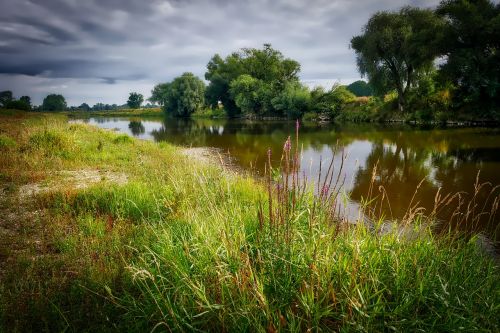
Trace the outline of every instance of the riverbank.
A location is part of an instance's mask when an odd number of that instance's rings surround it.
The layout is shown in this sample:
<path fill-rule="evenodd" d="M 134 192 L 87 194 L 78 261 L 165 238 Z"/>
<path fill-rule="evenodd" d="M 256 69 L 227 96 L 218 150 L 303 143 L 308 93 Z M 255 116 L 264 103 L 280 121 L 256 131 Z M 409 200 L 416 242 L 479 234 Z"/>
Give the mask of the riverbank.
<path fill-rule="evenodd" d="M 164 113 L 161 108 L 145 108 L 143 109 L 124 109 L 114 110 L 92 111 L 66 111 L 62 113 L 66 115 L 71 118 L 78 118 L 101 117 L 164 117 Z"/>
<path fill-rule="evenodd" d="M 390 328 L 400 331 L 499 330 L 500 311 L 499 269 L 493 260 L 480 250 L 474 238 L 457 238 L 455 234 L 437 236 L 424 229 L 416 239 L 401 238 L 397 233 L 372 233 L 361 225 L 352 226 L 327 218 L 327 209 L 312 205 L 314 200 L 307 195 L 289 208 L 286 220 L 279 222 L 269 210 L 268 188 L 243 175 L 227 176 L 216 163 L 205 163 L 192 156 L 205 153 L 191 152 L 186 156 L 181 149 L 169 144 L 148 142 L 83 124 L 68 123 L 65 115 L 0 111 L 0 276 L 1 280 L 0 301 L 1 318 L 4 331 L 170 331 L 242 331 L 315 330 L 380 331 Z M 273 201 L 272 213 L 279 205 L 287 202 Z"/>

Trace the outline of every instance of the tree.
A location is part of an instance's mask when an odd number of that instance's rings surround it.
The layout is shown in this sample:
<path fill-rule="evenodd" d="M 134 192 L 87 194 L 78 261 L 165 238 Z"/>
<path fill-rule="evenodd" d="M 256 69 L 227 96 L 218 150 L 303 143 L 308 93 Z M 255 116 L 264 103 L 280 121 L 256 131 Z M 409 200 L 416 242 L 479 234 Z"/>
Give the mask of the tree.
<path fill-rule="evenodd" d="M 475 108 L 485 113 L 499 108 L 500 100 L 500 4 L 494 4 L 488 0 L 448 0 L 442 1 L 437 10 L 438 15 L 444 18 L 446 25 L 440 43 L 442 48 L 440 53 L 446 60 L 440 69 L 442 79 L 452 82 L 456 89 L 455 103 Z"/>
<path fill-rule="evenodd" d="M 21 96 L 19 100 L 20 101 L 26 105 L 27 105 L 28 109 L 31 109 L 31 98 L 28 96 Z"/>
<path fill-rule="evenodd" d="M 166 86 L 168 88 L 165 94 L 166 97 L 164 107 L 165 111 L 177 117 L 188 117 L 193 113 L 203 107 L 205 95 L 205 86 L 204 82 L 193 74 L 188 72 L 187 72 L 176 78 Z"/>
<path fill-rule="evenodd" d="M 373 95 L 373 91 L 370 85 L 364 81 L 362 80 L 358 80 L 348 85 L 347 88 L 349 91 L 358 97 L 368 96 L 372 96 Z"/>
<path fill-rule="evenodd" d="M 294 60 L 285 58 L 282 53 L 272 48 L 270 44 L 264 44 L 263 49 L 245 48 L 233 53 L 224 59 L 216 54 L 207 65 L 206 79 L 210 82 L 207 88 L 207 101 L 212 105 L 217 105 L 218 100 L 222 102 L 228 115 L 232 116 L 237 115 L 244 110 L 237 104 L 244 105 L 245 113 L 272 113 L 277 112 L 272 105 L 272 99 L 280 94 L 289 82 L 298 82 L 298 74 L 300 70 L 300 64 Z M 260 101 L 255 100 L 255 96 L 242 96 L 244 90 L 240 90 L 236 95 L 237 85 L 244 89 L 244 84 L 250 83 L 249 77 L 256 79 L 251 84 L 258 84 L 260 89 L 258 93 Z M 241 80 L 236 85 L 232 82 L 237 80 Z M 237 95 L 239 96 L 239 104 L 236 100 Z M 242 79 L 243 74 L 248 76 Z"/>
<path fill-rule="evenodd" d="M 217 54 L 211 59 L 207 65 L 207 71 L 204 78 L 210 82 L 206 90 L 206 98 L 208 103 L 213 106 L 218 105 L 218 102 L 221 101 L 227 114 L 230 116 L 234 116 L 240 113 L 241 111 L 237 106 L 229 91 L 230 89 L 230 83 L 244 73 L 241 57 L 238 53 L 233 53 L 224 60 Z"/>
<path fill-rule="evenodd" d="M 86 103 L 83 103 L 77 108 L 84 111 L 89 111 L 91 110 L 90 106 Z"/>
<path fill-rule="evenodd" d="M 11 102 L 13 100 L 13 96 L 12 91 L 1 91 L 0 94 L 0 103 L 2 107 L 6 107 L 7 103 Z"/>
<path fill-rule="evenodd" d="M 130 107 L 128 108 L 135 109 L 140 108 L 141 104 L 143 103 L 144 99 L 143 95 L 135 92 L 131 92 L 128 99 L 127 104 Z"/>
<path fill-rule="evenodd" d="M 169 88 L 170 83 L 161 83 L 159 84 L 158 84 L 153 88 L 151 92 L 151 96 L 149 99 L 151 102 L 159 104 L 160 106 L 164 106 L 167 100 Z"/>
<path fill-rule="evenodd" d="M 274 108 L 279 111 L 283 114 L 286 114 L 288 118 L 295 119 L 301 118 L 304 113 L 308 111 L 310 103 L 311 97 L 309 90 L 298 82 L 290 82 L 292 83 L 287 83 L 282 92 L 277 96 L 272 99 L 272 103 Z"/>
<path fill-rule="evenodd" d="M 312 91 L 311 96 L 311 110 L 316 113 L 321 114 L 326 114 L 333 118 L 339 115 L 342 108 L 348 103 L 353 102 L 357 97 L 347 89 L 346 86 L 335 84 L 327 93 L 321 88 L 316 88 Z"/>
<path fill-rule="evenodd" d="M 266 88 L 264 86 L 264 82 L 247 74 L 243 74 L 231 82 L 229 92 L 237 107 L 245 114 L 263 114 L 264 109 L 263 104 L 263 95 Z"/>
<path fill-rule="evenodd" d="M 31 105 L 30 105 L 23 101 L 19 100 L 12 100 L 6 104 L 5 107 L 8 109 L 22 110 L 27 111 L 31 110 Z"/>
<path fill-rule="evenodd" d="M 419 73 L 432 67 L 437 51 L 437 35 L 443 31 L 443 21 L 431 10 L 406 7 L 397 12 L 378 12 L 370 18 L 363 30 L 362 34 L 351 39 L 351 46 L 356 52 L 358 68 L 362 76 L 367 75 L 371 86 L 375 89 L 377 93 L 382 94 L 390 90 L 395 89 L 398 95 L 398 109 L 403 113 L 406 102 L 406 94 L 413 85 L 417 84 L 416 79 Z"/>
<path fill-rule="evenodd" d="M 67 107 L 66 101 L 64 97 L 62 95 L 58 94 L 50 94 L 44 98 L 42 105 L 42 110 L 47 111 L 61 111 L 66 109 Z"/>

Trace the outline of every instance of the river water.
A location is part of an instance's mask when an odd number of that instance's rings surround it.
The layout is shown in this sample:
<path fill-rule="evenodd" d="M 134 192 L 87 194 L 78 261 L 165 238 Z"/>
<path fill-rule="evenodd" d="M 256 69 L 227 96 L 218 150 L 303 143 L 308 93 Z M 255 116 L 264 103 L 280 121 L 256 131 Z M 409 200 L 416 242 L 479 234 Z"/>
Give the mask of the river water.
<path fill-rule="evenodd" d="M 339 170 L 343 153 L 345 159 L 342 172 L 343 191 L 349 194 L 347 214 L 354 215 L 372 187 L 372 197 L 381 198 L 383 192 L 387 194 L 380 208 L 387 219 L 395 220 L 400 219 L 407 213 L 410 206 L 417 205 L 431 212 L 435 203 L 436 192 L 440 189 L 442 195 L 460 192 L 463 199 L 471 198 L 478 173 L 480 183 L 488 182 L 475 197 L 474 215 L 491 210 L 494 198 L 500 194 L 500 189 L 490 191 L 500 184 L 500 129 L 479 127 L 469 128 L 451 128 L 419 127 L 399 124 L 393 125 L 365 124 L 332 124 L 300 123 L 301 174 L 310 179 L 317 179 L 321 159 L 324 171 L 333 157 L 335 170 Z M 79 120 L 103 128 L 114 129 L 142 139 L 164 141 L 183 146 L 217 148 L 221 153 L 230 155 L 237 166 L 258 175 L 263 175 L 268 148 L 272 151 L 273 165 L 278 166 L 284 142 L 288 136 L 295 137 L 295 123 L 284 121 L 265 121 L 192 119 L 114 118 L 95 117 Z M 464 224 L 458 227 L 468 230 L 481 231 L 493 239 L 500 239 L 500 212 L 495 215 L 485 215 L 475 220 L 461 216 L 467 209 L 456 210 L 456 204 L 452 203 L 440 211 L 438 217 L 445 220 L 451 220 Z M 377 174 L 373 179 L 373 170 L 376 166 Z"/>

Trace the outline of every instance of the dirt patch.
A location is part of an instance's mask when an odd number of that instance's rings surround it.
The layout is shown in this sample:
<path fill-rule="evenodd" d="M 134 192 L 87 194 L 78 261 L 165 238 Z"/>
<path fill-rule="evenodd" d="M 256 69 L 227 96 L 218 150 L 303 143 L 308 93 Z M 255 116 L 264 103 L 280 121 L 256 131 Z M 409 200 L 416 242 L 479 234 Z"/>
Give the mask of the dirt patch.
<path fill-rule="evenodd" d="M 126 174 L 117 172 L 100 170 L 84 169 L 79 170 L 65 170 L 56 172 L 50 176 L 48 180 L 43 182 L 23 185 L 19 189 L 18 194 L 20 198 L 26 198 L 37 194 L 43 192 L 65 188 L 82 189 L 101 182 L 108 182 L 116 184 L 124 184 L 128 182 L 128 178 Z"/>
<path fill-rule="evenodd" d="M 242 173 L 242 171 L 236 164 L 233 157 L 219 149 L 215 148 L 203 147 L 193 147 L 189 148 L 183 148 L 181 151 L 182 154 L 186 156 L 202 163 L 221 167 L 225 172 L 232 173 Z"/>

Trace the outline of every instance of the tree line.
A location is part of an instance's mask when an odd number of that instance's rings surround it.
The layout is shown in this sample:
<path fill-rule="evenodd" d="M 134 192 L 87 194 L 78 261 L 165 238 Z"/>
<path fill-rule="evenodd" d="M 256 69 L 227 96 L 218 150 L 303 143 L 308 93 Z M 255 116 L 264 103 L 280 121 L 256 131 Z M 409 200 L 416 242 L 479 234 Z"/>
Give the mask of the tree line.
<path fill-rule="evenodd" d="M 355 52 L 359 73 L 369 81 L 359 80 L 347 86 L 336 84 L 329 89 L 318 87 L 310 89 L 300 82 L 299 75 L 301 67 L 297 61 L 286 57 L 267 43 L 261 48 L 244 48 L 223 58 L 217 53 L 209 60 L 203 80 L 191 73 L 185 73 L 169 82 L 157 84 L 151 92 L 150 102 L 160 105 L 167 114 L 179 117 L 188 117 L 195 113 L 215 116 L 248 117 L 326 118 L 355 121 L 368 121 L 396 118 L 424 120 L 444 120 L 461 118 L 487 120 L 499 120 L 500 84 L 500 5 L 487 0 L 444 0 L 434 9 L 404 7 L 397 11 L 381 11 L 374 14 L 362 29 L 361 34 L 352 38 L 349 45 Z M 143 94 L 131 92 L 126 105 L 121 106 L 98 103 L 93 108 L 85 103 L 71 109 L 84 110 L 112 110 L 122 108 L 139 108 L 144 101 Z M 31 109 L 31 101 L 27 95 L 15 100 L 10 91 L 0 92 L 0 106 L 9 108 Z M 50 111 L 67 109 L 66 101 L 62 95 L 50 94 L 44 100 L 40 109 Z"/>
<path fill-rule="evenodd" d="M 208 85 L 191 73 L 185 73 L 171 82 L 158 84 L 154 87 L 150 100 L 163 106 L 166 112 L 175 116 L 188 116 L 207 107 L 213 110 L 222 109 L 227 116 L 263 117 L 267 116 L 298 118 L 307 115 L 346 119 L 344 111 L 349 111 L 355 115 L 350 119 L 368 119 L 397 116 L 407 119 L 435 120 L 440 118 L 451 119 L 464 116 L 470 119 L 500 119 L 499 105 L 500 87 L 500 55 L 498 51 L 500 40 L 500 6 L 488 0 L 443 0 L 435 10 L 410 7 L 405 7 L 397 11 L 383 11 L 375 13 L 363 28 L 361 34 L 352 38 L 350 45 L 356 55 L 359 72 L 368 82 L 358 81 L 348 86 L 335 85 L 329 90 L 319 88 L 309 89 L 299 82 L 300 63 L 287 57 L 267 44 L 261 49 L 245 48 L 224 58 L 217 54 L 209 60 L 205 77 Z M 358 98 L 373 95 L 369 98 Z"/>

